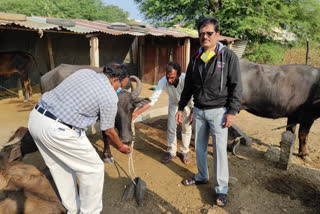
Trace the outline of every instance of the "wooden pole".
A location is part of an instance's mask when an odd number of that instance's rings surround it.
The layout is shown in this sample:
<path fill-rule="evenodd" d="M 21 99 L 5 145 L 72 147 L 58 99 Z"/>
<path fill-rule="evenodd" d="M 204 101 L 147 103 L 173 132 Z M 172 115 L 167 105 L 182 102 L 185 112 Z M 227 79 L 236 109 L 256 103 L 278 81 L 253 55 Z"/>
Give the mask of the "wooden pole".
<path fill-rule="evenodd" d="M 190 43 L 190 39 L 186 39 L 185 42 L 186 49 L 185 62 L 185 69 L 186 71 L 190 60 L 190 51 L 191 47 Z"/>
<path fill-rule="evenodd" d="M 309 56 L 309 40 L 307 40 L 307 46 L 306 59 L 306 64 L 308 64 Z"/>
<path fill-rule="evenodd" d="M 160 56 L 159 51 L 160 51 L 158 46 L 157 48 L 156 46 L 156 57 L 155 66 L 155 70 L 154 68 L 155 72 L 154 80 L 153 84 L 156 85 L 158 81 L 159 67 L 159 54 Z"/>
<path fill-rule="evenodd" d="M 52 48 L 52 42 L 51 38 L 49 34 L 47 34 L 47 44 L 48 50 L 49 64 L 50 70 L 54 69 L 55 65 L 54 64 L 54 60 Z"/>
<path fill-rule="evenodd" d="M 144 44 L 145 40 L 144 42 L 145 38 L 143 37 L 139 37 L 139 76 L 143 81 L 144 71 Z"/>
<path fill-rule="evenodd" d="M 90 65 L 94 67 L 99 67 L 100 63 L 99 65 L 99 42 L 98 37 L 94 37 L 94 36 L 90 38 Z"/>

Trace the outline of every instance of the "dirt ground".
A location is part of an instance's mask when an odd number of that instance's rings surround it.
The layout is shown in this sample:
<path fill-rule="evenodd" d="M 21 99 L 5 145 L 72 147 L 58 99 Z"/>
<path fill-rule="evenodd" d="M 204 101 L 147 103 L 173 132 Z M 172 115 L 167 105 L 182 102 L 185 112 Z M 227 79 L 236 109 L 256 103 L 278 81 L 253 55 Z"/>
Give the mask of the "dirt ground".
<path fill-rule="evenodd" d="M 285 130 L 269 131 L 273 128 L 284 125 L 287 121 L 283 119 L 274 120 L 256 117 L 244 111 L 237 116 L 236 124 L 249 135 L 255 133 L 259 133 L 253 136 L 253 143 L 251 147 L 241 145 L 238 151 L 240 158 L 229 153 L 230 186 L 228 197 L 229 201 L 225 209 L 213 205 L 214 197 L 212 188 L 213 184 L 213 176 L 212 146 L 209 145 L 209 153 L 208 158 L 210 177 L 209 184 L 196 187 L 184 187 L 181 183 L 182 179 L 191 176 L 197 171 L 194 148 L 192 145 L 190 153 L 192 161 L 189 165 L 184 165 L 179 158 L 175 158 L 172 162 L 166 165 L 161 162 L 166 150 L 166 116 L 160 116 L 134 124 L 136 134 L 133 154 L 135 175 L 140 177 L 148 184 L 143 207 L 138 207 L 136 201 L 120 202 L 125 187 L 131 182 L 124 172 L 113 164 L 105 164 L 104 207 L 102 213 L 114 214 L 135 213 L 184 213 L 189 214 L 194 213 L 225 214 L 223 213 L 241 214 L 310 213 L 320 213 L 320 156 L 319 152 L 320 146 L 320 120 L 316 120 L 310 132 L 308 147 L 312 161 L 304 161 L 297 157 L 298 143 L 296 139 L 291 166 L 288 171 L 278 169 L 276 163 L 266 159 L 264 155 L 270 146 L 280 146 L 281 133 Z M 2 122 L 0 126 L 0 144 L 5 143 L 13 132 L 20 126 L 27 126 L 28 115 L 41 95 L 37 94 L 27 103 L 23 103 L 23 99 L 13 98 L 0 100 L 0 118 Z M 39 168 L 44 168 L 44 164 L 38 152 L 26 156 L 23 162 L 35 165 Z M 124 170 L 128 173 L 128 157 L 111 148 L 115 159 Z M 91 136 L 90 139 L 101 155 L 103 144 L 100 133 Z M 167 96 L 163 95 L 160 100 L 152 109 L 166 106 Z M 141 96 L 148 96 L 153 93 L 148 89 L 151 85 L 145 85 Z"/>

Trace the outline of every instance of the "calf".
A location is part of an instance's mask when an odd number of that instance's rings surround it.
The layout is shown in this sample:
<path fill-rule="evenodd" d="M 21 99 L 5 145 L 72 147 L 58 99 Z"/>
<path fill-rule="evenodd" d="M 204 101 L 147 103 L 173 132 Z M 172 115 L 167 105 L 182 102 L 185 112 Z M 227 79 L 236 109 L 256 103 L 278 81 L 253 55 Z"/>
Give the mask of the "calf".
<path fill-rule="evenodd" d="M 29 53 L 24 52 L 20 51 L 11 51 L 9 52 L 0 52 L 0 76 L 7 76 L 11 75 L 15 73 L 18 73 L 22 79 L 25 90 L 25 97 L 24 101 L 26 102 L 32 95 L 32 90 L 31 83 L 29 77 L 29 73 L 31 70 L 33 62 L 36 66 L 38 64 L 37 63 L 34 57 L 34 56 Z"/>

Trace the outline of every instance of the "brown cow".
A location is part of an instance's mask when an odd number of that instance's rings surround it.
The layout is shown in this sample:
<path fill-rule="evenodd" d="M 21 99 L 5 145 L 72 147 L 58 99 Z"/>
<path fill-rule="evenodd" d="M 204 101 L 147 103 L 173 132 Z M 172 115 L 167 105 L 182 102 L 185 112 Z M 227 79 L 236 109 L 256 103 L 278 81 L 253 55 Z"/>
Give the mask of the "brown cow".
<path fill-rule="evenodd" d="M 0 154 L 0 214 L 4 213 L 9 214 L 23 213 L 26 214 L 36 213 L 49 214 L 59 214 L 66 213 L 66 209 L 62 206 L 60 201 L 47 178 L 34 166 L 25 164 L 19 161 L 15 161 L 8 163 L 7 154 L 2 152 Z"/>
<path fill-rule="evenodd" d="M 7 52 L 0 52 L 0 76 L 9 76 L 15 73 L 18 73 L 23 81 L 24 86 L 25 90 L 25 97 L 24 101 L 27 102 L 27 101 L 32 95 L 31 81 L 30 81 L 29 77 L 29 73 L 32 67 L 32 63 L 37 64 L 36 60 L 35 60 L 34 56 L 29 53 L 20 51 L 11 51 Z"/>

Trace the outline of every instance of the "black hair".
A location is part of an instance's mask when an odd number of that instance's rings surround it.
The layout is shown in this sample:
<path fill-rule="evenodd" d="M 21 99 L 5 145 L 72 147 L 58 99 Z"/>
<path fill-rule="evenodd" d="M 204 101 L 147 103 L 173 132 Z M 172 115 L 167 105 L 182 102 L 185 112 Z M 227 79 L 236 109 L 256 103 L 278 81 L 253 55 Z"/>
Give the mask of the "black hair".
<path fill-rule="evenodd" d="M 219 32 L 219 20 L 215 17 L 205 17 L 201 19 L 197 24 L 198 33 L 200 33 L 200 29 L 205 26 L 209 24 L 213 24 L 214 25 L 214 29 L 216 33 Z"/>
<path fill-rule="evenodd" d="M 111 63 L 104 66 L 103 73 L 107 74 L 110 78 L 119 78 L 120 82 L 121 81 L 127 77 L 129 76 L 128 73 L 127 65 L 125 64 L 113 63 Z"/>
<path fill-rule="evenodd" d="M 166 72 L 172 72 L 172 69 L 177 70 L 177 75 L 180 76 L 181 74 L 181 68 L 179 64 L 179 63 L 172 61 L 170 61 L 166 66 Z"/>

